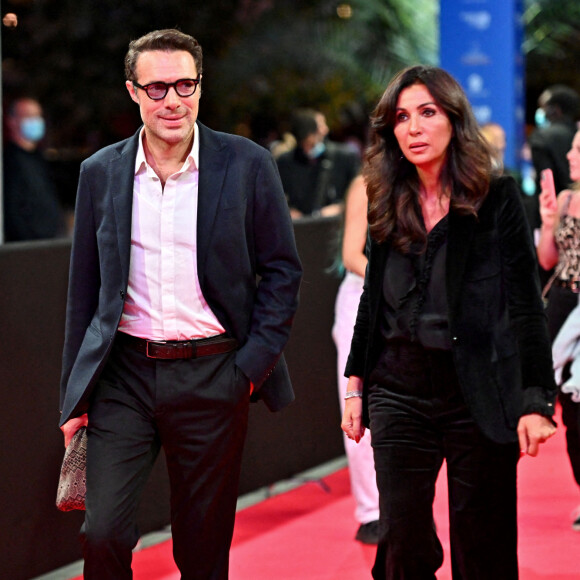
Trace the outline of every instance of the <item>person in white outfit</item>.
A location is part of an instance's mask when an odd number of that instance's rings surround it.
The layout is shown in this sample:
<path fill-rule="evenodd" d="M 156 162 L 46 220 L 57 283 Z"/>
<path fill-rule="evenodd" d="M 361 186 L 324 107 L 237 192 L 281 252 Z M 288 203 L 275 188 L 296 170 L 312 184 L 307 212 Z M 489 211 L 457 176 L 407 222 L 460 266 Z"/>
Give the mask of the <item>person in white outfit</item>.
<path fill-rule="evenodd" d="M 346 197 L 345 219 L 342 246 L 342 263 L 346 273 L 338 291 L 335 306 L 335 318 L 332 334 L 337 350 L 338 389 L 342 412 L 344 412 L 344 398 L 346 394 L 348 380 L 344 375 L 359 303 L 363 288 L 364 276 L 367 260 L 364 251 L 367 235 L 367 202 L 366 189 L 362 176 L 357 176 L 351 184 Z M 356 502 L 355 519 L 360 524 L 354 539 L 366 544 L 377 544 L 378 538 L 379 501 L 371 442 L 371 437 L 364 437 L 358 445 L 343 434 L 346 454 L 348 459 L 351 490 Z"/>

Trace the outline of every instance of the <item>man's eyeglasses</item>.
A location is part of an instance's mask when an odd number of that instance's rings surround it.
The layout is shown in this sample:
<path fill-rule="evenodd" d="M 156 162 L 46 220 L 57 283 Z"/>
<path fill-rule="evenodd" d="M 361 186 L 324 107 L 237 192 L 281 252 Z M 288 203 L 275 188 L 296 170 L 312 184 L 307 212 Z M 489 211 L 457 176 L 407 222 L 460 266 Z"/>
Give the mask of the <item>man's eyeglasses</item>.
<path fill-rule="evenodd" d="M 188 97 L 194 94 L 200 81 L 200 75 L 195 79 L 182 79 L 178 80 L 173 83 L 167 83 L 160 81 L 155 82 L 145 85 L 141 85 L 134 81 L 133 82 L 134 86 L 145 91 L 148 97 L 153 100 L 161 100 L 165 98 L 170 88 L 173 87 L 178 96 L 183 97 Z"/>

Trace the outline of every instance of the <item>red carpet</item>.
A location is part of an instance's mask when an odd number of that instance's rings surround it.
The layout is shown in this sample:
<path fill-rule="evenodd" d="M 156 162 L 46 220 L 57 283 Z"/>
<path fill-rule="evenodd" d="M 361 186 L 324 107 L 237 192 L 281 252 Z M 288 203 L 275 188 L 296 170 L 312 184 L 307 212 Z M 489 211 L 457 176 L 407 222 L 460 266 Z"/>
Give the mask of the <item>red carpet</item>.
<path fill-rule="evenodd" d="M 238 513 L 231 556 L 231 580 L 349 580 L 368 579 L 374 558 L 374 547 L 364 546 L 352 540 L 357 527 L 353 519 L 354 503 L 349 494 L 348 474 L 345 468 L 324 478 L 325 487 L 316 482 L 305 483 L 295 490 L 271 498 Z M 559 429 L 558 434 L 543 446 L 537 458 L 523 457 L 519 470 L 519 555 L 521 580 L 580 580 L 580 533 L 570 530 L 572 513 L 580 503 L 580 496 L 573 480 L 566 453 L 563 429 Z M 135 580 L 179 580 L 179 575 L 171 559 L 171 542 L 167 541 L 136 553 L 134 559 Z M 445 564 L 438 574 L 438 580 L 451 580 L 448 551 L 445 482 L 442 476 L 438 484 L 435 512 L 439 533 L 446 552 Z"/>

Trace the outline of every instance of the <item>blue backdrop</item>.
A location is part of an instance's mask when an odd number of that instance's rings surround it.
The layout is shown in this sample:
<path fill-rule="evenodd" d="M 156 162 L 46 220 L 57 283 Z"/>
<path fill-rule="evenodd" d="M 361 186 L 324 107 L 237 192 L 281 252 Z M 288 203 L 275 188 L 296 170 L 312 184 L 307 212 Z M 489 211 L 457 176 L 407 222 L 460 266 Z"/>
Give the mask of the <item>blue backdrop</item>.
<path fill-rule="evenodd" d="M 440 65 L 458 80 L 466 92 L 480 124 L 492 121 L 501 125 L 506 132 L 507 146 L 505 156 L 505 167 L 512 169 L 520 169 L 519 153 L 525 137 L 524 70 L 524 60 L 521 48 L 523 39 L 522 0 L 440 0 Z"/>

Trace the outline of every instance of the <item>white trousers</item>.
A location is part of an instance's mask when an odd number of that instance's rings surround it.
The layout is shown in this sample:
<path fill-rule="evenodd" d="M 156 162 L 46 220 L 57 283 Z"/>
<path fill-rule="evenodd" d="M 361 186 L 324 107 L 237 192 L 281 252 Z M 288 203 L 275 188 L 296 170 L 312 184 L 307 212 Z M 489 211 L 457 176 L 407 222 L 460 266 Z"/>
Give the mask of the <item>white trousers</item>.
<path fill-rule="evenodd" d="M 358 444 L 343 435 L 346 454 L 348 459 L 351 490 L 356 502 L 355 518 L 361 525 L 379 519 L 379 496 L 377 486 L 370 432 L 367 428 L 364 436 Z M 363 285 L 363 278 L 354 273 L 348 272 L 338 290 L 335 306 L 335 319 L 332 334 L 337 350 L 338 393 L 342 412 L 344 411 L 344 398 L 347 388 L 348 379 L 343 375 L 350 349 L 355 321 Z"/>

